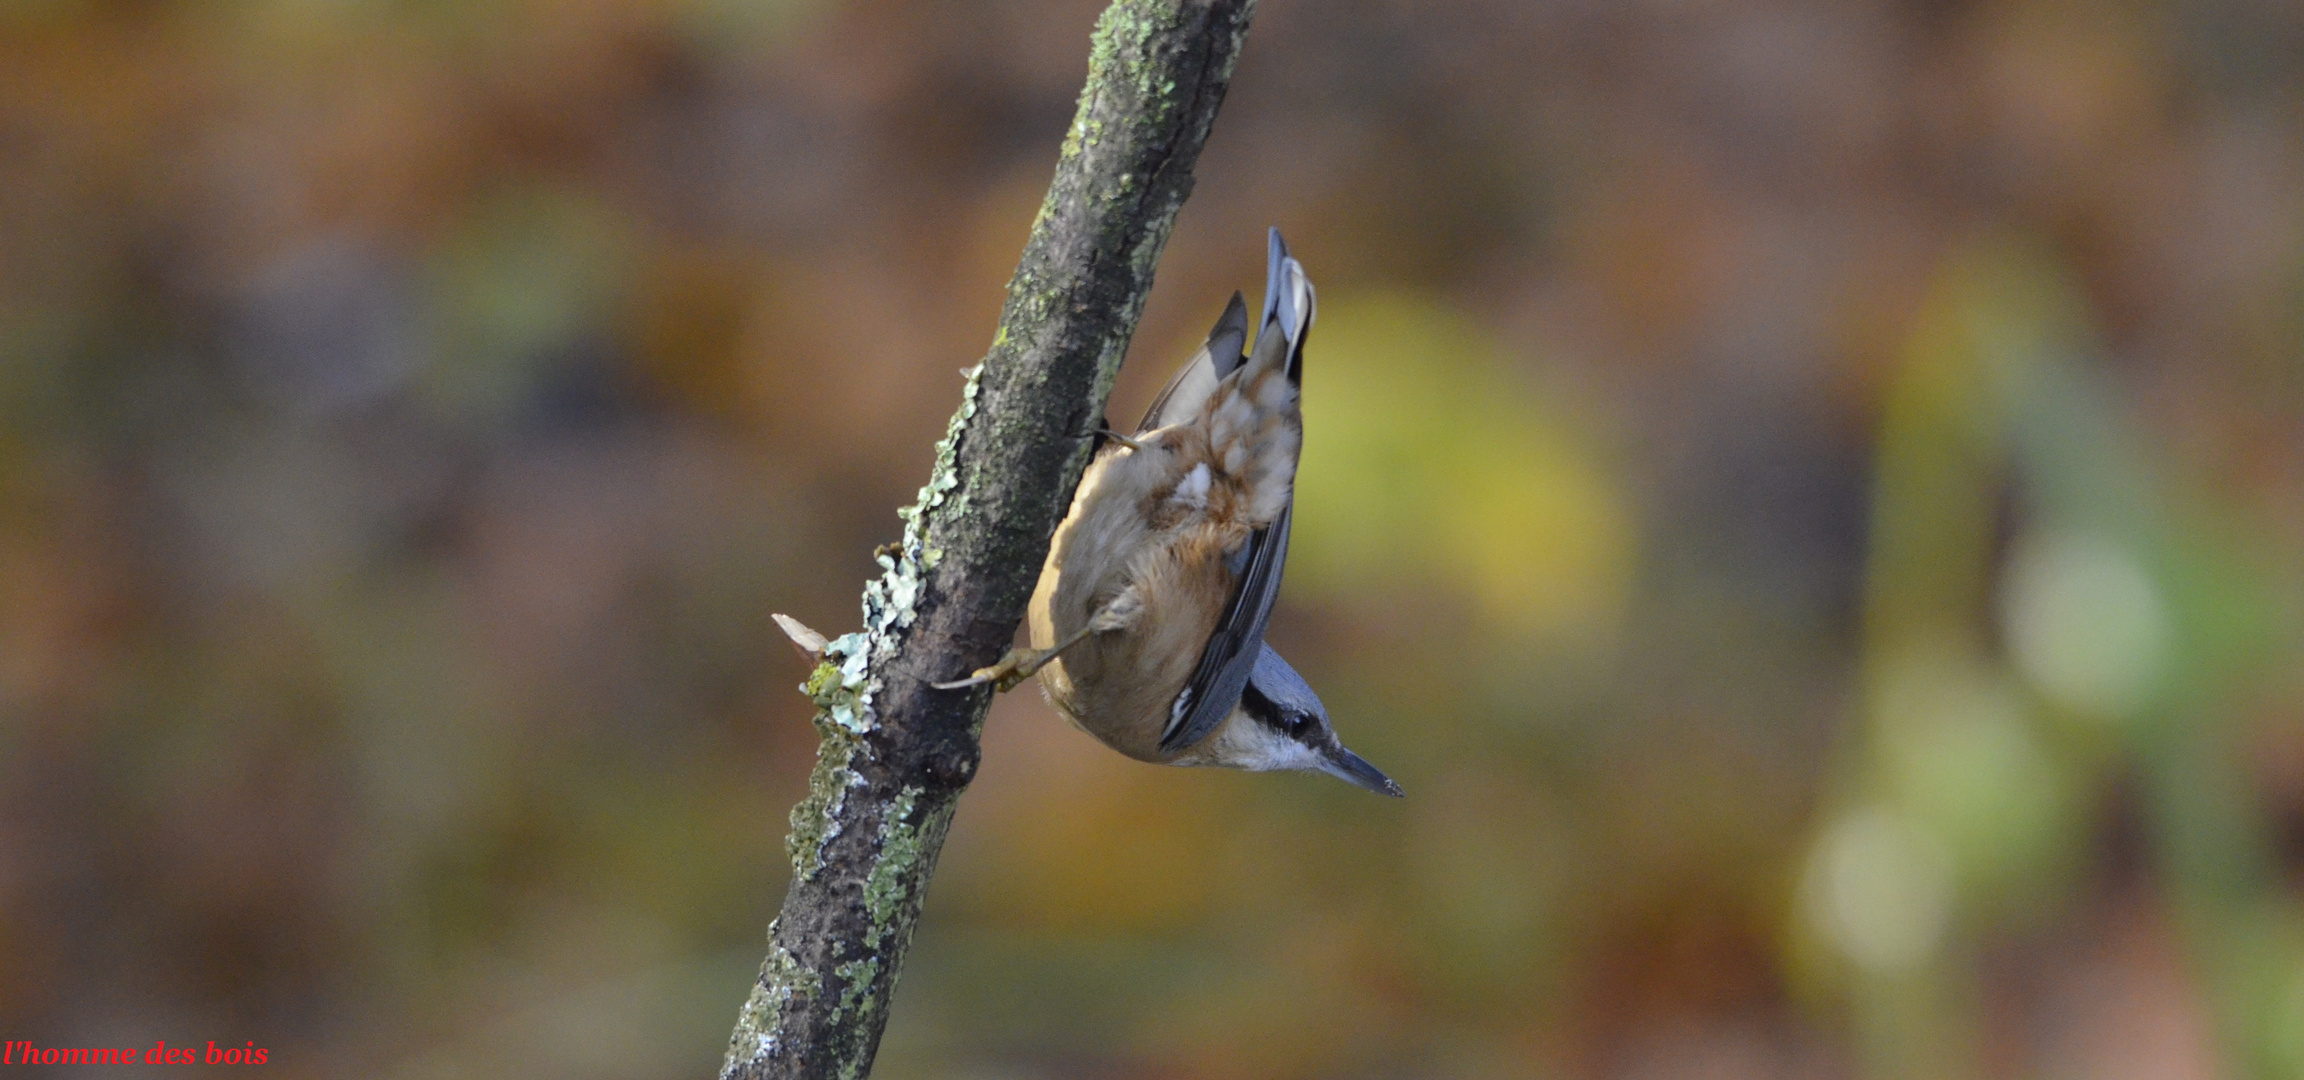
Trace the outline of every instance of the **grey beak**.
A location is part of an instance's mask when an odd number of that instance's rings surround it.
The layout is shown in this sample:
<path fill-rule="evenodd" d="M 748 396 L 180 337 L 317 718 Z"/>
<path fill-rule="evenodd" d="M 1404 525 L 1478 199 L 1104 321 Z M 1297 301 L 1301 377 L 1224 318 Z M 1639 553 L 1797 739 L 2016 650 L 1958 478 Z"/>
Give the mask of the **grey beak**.
<path fill-rule="evenodd" d="M 1396 798 L 1404 797 L 1404 793 L 1398 784 L 1372 765 L 1348 749 L 1338 746 L 1332 754 L 1328 754 L 1322 771 L 1366 790 Z"/>

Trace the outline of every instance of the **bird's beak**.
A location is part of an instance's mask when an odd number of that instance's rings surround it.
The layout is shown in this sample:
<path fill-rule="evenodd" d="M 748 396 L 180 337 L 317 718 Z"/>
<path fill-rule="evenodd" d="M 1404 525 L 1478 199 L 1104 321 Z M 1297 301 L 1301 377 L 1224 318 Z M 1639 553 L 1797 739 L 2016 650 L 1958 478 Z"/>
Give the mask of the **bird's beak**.
<path fill-rule="evenodd" d="M 1405 795 L 1399 785 L 1369 763 L 1351 751 L 1338 746 L 1332 753 L 1324 755 L 1322 771 L 1354 785 L 1376 793 L 1398 798 Z"/>

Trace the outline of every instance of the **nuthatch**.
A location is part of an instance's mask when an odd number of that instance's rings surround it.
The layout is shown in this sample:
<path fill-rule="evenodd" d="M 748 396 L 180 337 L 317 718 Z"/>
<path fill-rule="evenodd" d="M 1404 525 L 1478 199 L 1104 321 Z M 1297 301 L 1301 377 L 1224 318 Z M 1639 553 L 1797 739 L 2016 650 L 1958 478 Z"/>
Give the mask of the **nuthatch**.
<path fill-rule="evenodd" d="M 1056 533 L 1028 612 L 1032 649 L 1013 651 L 997 664 L 941 688 L 995 683 L 1003 690 L 1037 672 L 1050 702 L 1077 726 L 1124 755 L 1155 763 L 1324 772 L 1371 791 L 1399 797 L 1399 785 L 1341 744 L 1316 693 L 1262 638 L 1278 595 L 1289 541 L 1295 472 L 1302 438 L 1300 390 L 1304 340 L 1315 316 L 1314 289 L 1275 228 L 1270 234 L 1267 282 L 1260 328 L 1249 353 L 1245 306 L 1237 292 L 1205 344 L 1160 394 L 1133 436 L 1111 434 L 1092 460 Z"/>

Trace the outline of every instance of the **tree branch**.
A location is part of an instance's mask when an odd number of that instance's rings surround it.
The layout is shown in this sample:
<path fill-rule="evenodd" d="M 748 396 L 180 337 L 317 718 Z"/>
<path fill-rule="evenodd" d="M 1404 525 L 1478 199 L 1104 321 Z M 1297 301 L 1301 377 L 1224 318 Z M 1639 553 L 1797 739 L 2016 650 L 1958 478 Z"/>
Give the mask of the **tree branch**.
<path fill-rule="evenodd" d="M 868 1072 L 885 1024 L 889 998 L 960 793 L 975 773 L 991 689 L 940 692 L 927 685 L 991 663 L 1004 651 L 1022 617 L 1054 531 L 1082 474 L 1108 396 L 1242 44 L 1256 0 L 1116 0 L 1101 18 L 1092 40 L 1089 74 L 1051 186 L 1011 283 L 993 346 L 969 378 L 918 503 L 905 511 L 904 537 L 863 595 L 864 630 L 832 641 L 807 684 L 823 740 L 807 798 L 793 811 L 788 846 L 795 870 L 756 985 L 737 1020 L 722 1078 L 859 1077 Z"/>

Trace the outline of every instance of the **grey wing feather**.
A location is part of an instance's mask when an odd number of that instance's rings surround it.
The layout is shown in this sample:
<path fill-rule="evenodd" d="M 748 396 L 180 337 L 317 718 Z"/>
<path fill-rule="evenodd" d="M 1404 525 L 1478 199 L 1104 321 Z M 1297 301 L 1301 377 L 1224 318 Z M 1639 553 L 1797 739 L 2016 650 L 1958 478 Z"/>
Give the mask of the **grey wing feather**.
<path fill-rule="evenodd" d="M 1222 379 L 1244 363 L 1247 328 L 1244 298 L 1236 292 L 1201 350 L 1179 370 L 1150 406 L 1135 433 L 1140 434 L 1187 419 L 1203 405 Z"/>
<path fill-rule="evenodd" d="M 1293 507 L 1284 510 L 1270 527 L 1254 532 L 1246 543 L 1247 562 L 1231 601 L 1207 643 L 1197 668 L 1174 704 L 1160 743 L 1161 750 L 1173 751 L 1193 745 L 1210 734 L 1233 711 L 1261 656 L 1264 633 L 1279 593 L 1288 545 Z"/>

